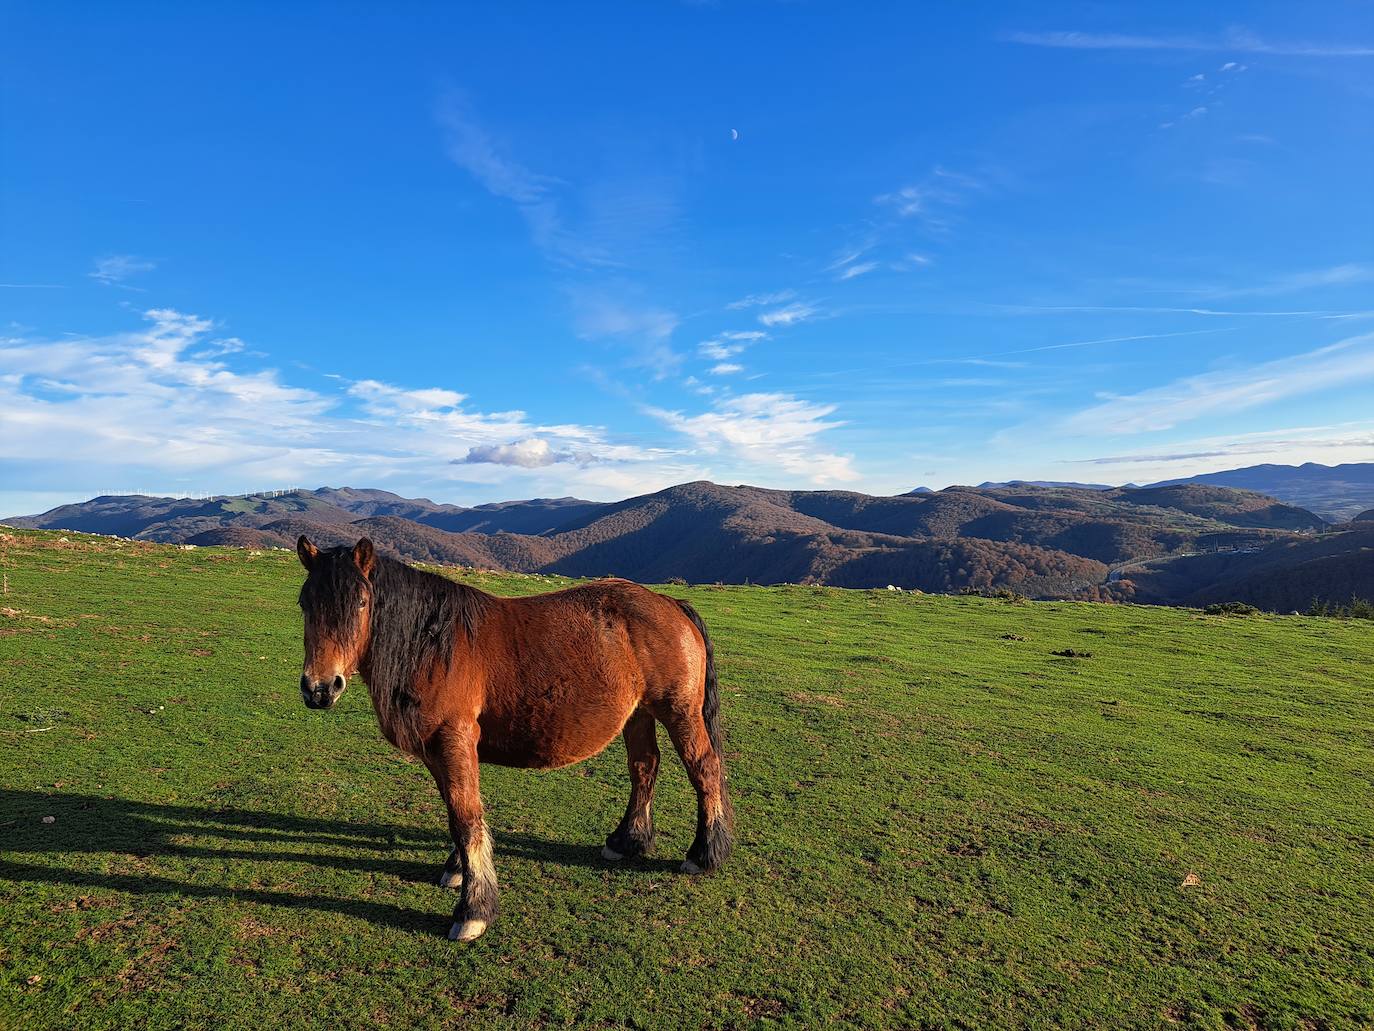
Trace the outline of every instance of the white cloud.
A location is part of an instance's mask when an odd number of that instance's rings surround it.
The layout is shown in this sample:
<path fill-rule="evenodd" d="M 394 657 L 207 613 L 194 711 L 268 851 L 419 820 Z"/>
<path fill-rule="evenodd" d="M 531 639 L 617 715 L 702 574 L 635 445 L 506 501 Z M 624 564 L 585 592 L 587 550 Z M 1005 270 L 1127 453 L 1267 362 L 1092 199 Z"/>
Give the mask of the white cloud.
<path fill-rule="evenodd" d="M 490 194 L 515 203 L 527 225 L 535 245 L 550 259 L 561 264 L 601 267 L 617 264 L 604 249 L 567 228 L 560 191 L 564 184 L 559 179 L 534 172 L 504 152 L 473 114 L 465 97 L 454 90 L 447 95 L 439 106 L 438 120 L 445 133 L 445 148 L 450 159 L 467 172 Z"/>
<path fill-rule="evenodd" d="M 727 309 L 736 310 L 751 307 L 767 306 L 777 304 L 782 304 L 795 298 L 796 294 L 791 288 L 769 293 L 751 294 L 726 305 Z"/>
<path fill-rule="evenodd" d="M 819 309 L 812 304 L 801 302 L 797 302 L 778 309 L 760 314 L 758 320 L 761 324 L 770 328 L 779 326 L 786 327 L 809 319 L 819 314 Z"/>
<path fill-rule="evenodd" d="M 472 446 L 464 458 L 453 460 L 455 464 L 492 464 L 525 468 L 539 468 L 560 463 L 573 463 L 594 460 L 589 456 L 582 456 L 572 451 L 556 451 L 543 438 L 528 438 L 505 444 Z"/>
<path fill-rule="evenodd" d="M 737 363 L 723 362 L 714 366 L 709 370 L 710 374 L 719 376 L 736 374 L 743 371 L 744 366 Z"/>
<path fill-rule="evenodd" d="M 719 361 L 728 359 L 745 351 L 749 346 L 758 341 L 767 338 L 767 334 L 761 331 L 728 331 L 719 334 L 715 337 L 700 344 L 699 351 L 703 356 Z"/>
<path fill-rule="evenodd" d="M 1254 286 L 1203 291 L 1209 296 L 1222 297 L 1254 296 L 1293 293 L 1326 287 L 1354 285 L 1374 282 L 1374 265 L 1358 263 L 1348 263 L 1321 269 L 1309 270 L 1285 275 Z"/>
<path fill-rule="evenodd" d="M 1362 334 L 1313 351 L 1255 365 L 1185 377 L 1168 384 L 1129 395 L 1113 397 L 1066 418 L 1059 427 L 1068 434 L 1112 436 L 1160 431 L 1205 417 L 1230 414 L 1296 396 L 1374 378 L 1374 334 Z"/>
<path fill-rule="evenodd" d="M 1068 49 L 1093 50 L 1149 50 L 1224 51 L 1292 56 L 1325 57 L 1374 57 L 1374 47 L 1356 44 L 1320 44 L 1296 41 L 1267 42 L 1243 30 L 1234 30 L 1221 39 L 1183 36 L 1148 36 L 1117 33 L 1053 32 L 1014 32 L 1005 37 L 1008 41 L 1033 46 Z"/>
<path fill-rule="evenodd" d="M 939 232 L 947 231 L 954 222 L 954 210 L 966 203 L 970 194 L 984 188 L 984 183 L 974 177 L 936 165 L 928 174 L 918 181 L 873 198 L 876 204 L 892 208 L 902 218 L 919 220 L 928 230 Z"/>
<path fill-rule="evenodd" d="M 847 265 L 838 275 L 839 280 L 844 281 L 859 277 L 877 268 L 879 263 L 875 261 Z"/>
<path fill-rule="evenodd" d="M 132 255 L 123 254 L 105 256 L 96 260 L 94 269 L 87 276 L 107 285 L 121 284 L 133 277 L 156 269 L 156 262 Z"/>
<path fill-rule="evenodd" d="M 0 339 L 0 478 L 11 488 L 33 492 L 161 482 L 218 492 L 313 482 L 426 483 L 453 488 L 461 468 L 461 481 L 491 484 L 555 462 L 569 465 L 557 481 L 531 480 L 542 491 L 606 493 L 630 483 L 652 490 L 700 472 L 671 451 L 614 443 L 600 426 L 538 424 L 521 411 L 487 412 L 470 409 L 466 394 L 444 387 L 402 387 L 369 378 L 327 393 L 286 384 L 273 369 L 241 367 L 251 356 L 233 352 L 234 368 L 214 348 L 214 322 L 167 308 L 145 312 L 146 327 L 105 336 L 54 340 L 19 338 Z M 517 485 L 502 490 L 524 495 L 530 488 Z"/>
<path fill-rule="evenodd" d="M 1333 464 L 1374 461 L 1374 425 L 1368 422 L 1284 428 L 1257 432 L 1176 440 L 1145 450 L 1060 461 L 1060 466 L 1092 466 L 1094 478 L 1104 477 L 1116 482 L 1131 481 L 1145 483 L 1256 464 L 1291 464 L 1314 462 Z"/>
<path fill-rule="evenodd" d="M 611 338 L 629 345 L 629 364 L 650 369 L 657 378 L 662 378 L 675 370 L 684 359 L 671 345 L 671 338 L 679 324 L 679 318 L 674 312 L 649 306 L 634 306 L 600 292 L 579 292 L 574 294 L 575 320 L 578 333 L 585 338 Z"/>
<path fill-rule="evenodd" d="M 710 455 L 725 454 L 742 463 L 747 471 L 766 476 L 780 471 L 792 477 L 801 477 L 816 485 L 857 480 L 860 475 L 852 468 L 852 457 L 823 450 L 816 437 L 843 424 L 829 419 L 836 406 L 809 402 L 783 393 L 754 393 L 718 399 L 709 411 L 693 416 L 661 409 L 647 409 L 654 416 L 692 441 L 697 448 Z"/>
<path fill-rule="evenodd" d="M 853 264 L 875 247 L 877 241 L 871 238 L 869 241 L 856 247 L 852 247 L 840 253 L 838 257 L 826 267 L 826 271 L 832 272 L 841 270 Z"/>

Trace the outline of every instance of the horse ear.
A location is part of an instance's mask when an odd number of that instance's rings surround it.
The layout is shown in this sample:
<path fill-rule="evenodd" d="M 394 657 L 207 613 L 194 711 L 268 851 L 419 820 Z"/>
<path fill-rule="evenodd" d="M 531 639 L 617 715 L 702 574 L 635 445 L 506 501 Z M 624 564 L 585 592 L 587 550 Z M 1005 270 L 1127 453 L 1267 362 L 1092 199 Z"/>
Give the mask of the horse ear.
<path fill-rule="evenodd" d="M 375 566 L 376 558 L 374 547 L 369 537 L 363 537 L 355 546 L 353 550 L 353 557 L 355 563 L 365 578 L 370 578 Z"/>
<path fill-rule="evenodd" d="M 318 554 L 318 549 L 308 539 L 305 535 L 301 535 L 298 539 L 297 544 L 297 550 L 298 556 L 302 564 L 307 571 L 312 570 L 314 561 Z"/>

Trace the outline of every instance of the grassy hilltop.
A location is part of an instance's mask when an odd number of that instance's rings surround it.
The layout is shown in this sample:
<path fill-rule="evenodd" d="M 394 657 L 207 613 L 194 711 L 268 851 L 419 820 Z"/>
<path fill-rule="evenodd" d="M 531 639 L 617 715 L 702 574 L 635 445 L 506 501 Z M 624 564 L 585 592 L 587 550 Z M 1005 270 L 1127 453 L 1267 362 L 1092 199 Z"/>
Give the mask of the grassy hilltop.
<path fill-rule="evenodd" d="M 365 692 L 355 686 L 333 713 L 308 712 L 298 700 L 300 570 L 292 553 L 177 548 L 68 534 L 0 530 L 0 819 L 0 1027 L 159 1027 L 665 1026 L 1007 1026 L 1351 1028 L 1374 1024 L 1374 633 L 1369 623 L 1295 617 L 1206 617 L 1195 611 L 1071 603 L 1032 603 L 793 587 L 667 588 L 697 605 L 716 637 L 739 831 L 737 855 L 719 875 L 694 880 L 673 872 L 690 840 L 695 810 L 685 776 L 667 744 L 658 800 L 659 855 L 623 870 L 601 862 L 596 850 L 623 810 L 627 787 L 620 744 L 583 766 L 548 774 L 483 768 L 504 906 L 500 922 L 473 947 L 446 941 L 452 897 L 432 883 L 448 850 L 441 804 L 426 772 L 380 740 Z M 464 573 L 459 578 L 500 594 L 556 587 L 556 578 Z"/>

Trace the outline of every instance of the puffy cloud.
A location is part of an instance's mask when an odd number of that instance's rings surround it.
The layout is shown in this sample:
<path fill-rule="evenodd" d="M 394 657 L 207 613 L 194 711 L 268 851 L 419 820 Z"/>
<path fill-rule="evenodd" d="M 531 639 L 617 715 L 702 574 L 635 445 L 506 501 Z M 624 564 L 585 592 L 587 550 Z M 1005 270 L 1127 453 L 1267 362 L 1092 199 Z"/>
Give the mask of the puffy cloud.
<path fill-rule="evenodd" d="M 538 468 L 565 462 L 577 462 L 590 460 L 590 456 L 582 457 L 571 451 L 556 451 L 543 438 L 527 438 L 506 444 L 492 445 L 482 445 L 471 447 L 464 458 L 454 460 L 454 464 L 490 464 L 528 468 Z"/>

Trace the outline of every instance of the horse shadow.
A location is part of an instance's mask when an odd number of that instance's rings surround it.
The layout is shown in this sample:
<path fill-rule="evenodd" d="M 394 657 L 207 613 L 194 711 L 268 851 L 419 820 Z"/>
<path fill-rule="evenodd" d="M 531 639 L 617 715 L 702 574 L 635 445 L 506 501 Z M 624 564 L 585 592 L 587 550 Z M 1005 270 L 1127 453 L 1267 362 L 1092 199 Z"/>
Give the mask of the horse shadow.
<path fill-rule="evenodd" d="M 135 871 L 147 859 L 212 860 L 249 863 L 296 862 L 354 872 L 371 872 L 414 883 L 434 883 L 451 844 L 441 825 L 431 831 L 412 826 L 348 821 L 240 808 L 151 803 L 95 795 L 0 789 L 0 880 L 71 887 L 90 891 L 104 889 L 139 895 L 173 895 L 243 901 L 286 908 L 338 913 L 382 926 L 424 933 L 440 933 L 448 928 L 447 905 L 424 911 L 363 899 L 206 883 L 141 872 L 117 873 L 73 868 L 52 862 L 78 853 L 127 857 Z M 661 872 L 677 865 L 665 860 L 643 859 L 628 867 L 606 863 L 589 844 L 550 840 L 527 833 L 496 831 L 497 861 L 504 855 L 538 863 L 614 871 L 622 869 Z M 432 850 L 433 862 L 419 862 L 396 857 L 396 851 Z"/>

